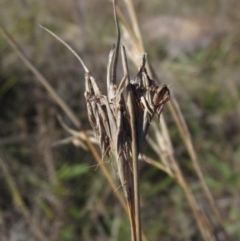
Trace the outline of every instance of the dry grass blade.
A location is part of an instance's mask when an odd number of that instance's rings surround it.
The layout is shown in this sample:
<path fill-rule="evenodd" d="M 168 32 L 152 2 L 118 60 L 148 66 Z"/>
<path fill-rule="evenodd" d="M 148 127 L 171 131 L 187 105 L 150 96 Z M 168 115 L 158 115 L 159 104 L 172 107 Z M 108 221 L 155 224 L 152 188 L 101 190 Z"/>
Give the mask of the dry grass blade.
<path fill-rule="evenodd" d="M 170 176 L 173 176 L 173 172 L 171 164 L 171 162 L 169 162 L 169 156 L 174 154 L 173 148 L 171 144 L 169 136 L 167 132 L 163 132 L 168 128 L 165 126 L 165 122 L 161 120 L 160 125 L 159 127 L 155 121 L 153 124 L 152 124 L 156 139 L 156 143 L 154 143 L 156 152 L 157 154 L 158 152 L 160 157 L 161 156 L 163 164 L 167 167 L 166 168 L 170 174 Z M 150 146 L 154 147 L 152 142 Z M 160 131 L 160 126 L 161 128 L 162 132 Z M 157 147 L 159 148 L 156 149 L 156 146 Z M 148 140 L 151 141 L 151 139 Z M 159 147 L 160 145 L 160 149 Z"/>
<path fill-rule="evenodd" d="M 218 209 L 215 201 L 207 185 L 200 167 L 199 163 L 195 150 L 193 146 L 192 139 L 186 123 L 183 116 L 179 106 L 174 96 L 173 95 L 172 101 L 173 102 L 169 104 L 169 107 L 177 125 L 181 133 L 181 135 L 190 155 L 196 172 L 200 180 L 202 187 L 211 206 L 220 225 L 226 236 L 227 236 L 222 219 L 222 218 Z"/>
<path fill-rule="evenodd" d="M 84 63 L 78 54 L 64 41 L 51 31 L 43 26 L 41 25 L 39 25 L 40 27 L 49 33 L 53 36 L 64 45 L 70 50 L 79 61 L 84 69 L 86 71 L 84 72 L 89 72 L 89 71 Z"/>
<path fill-rule="evenodd" d="M 185 178 L 178 164 L 178 163 L 173 154 L 170 143 L 167 142 L 168 137 L 166 137 L 166 133 L 164 134 L 160 132 L 160 131 L 154 123 L 154 125 L 155 135 L 158 136 L 156 140 L 157 140 L 157 144 L 155 144 L 150 138 L 149 143 L 153 148 L 161 157 L 162 161 L 164 165 L 164 168 L 160 167 L 154 163 L 153 164 L 153 165 L 162 170 L 168 173 L 170 169 L 171 171 L 172 177 L 176 179 L 178 183 L 182 188 L 185 194 L 194 216 L 198 225 L 200 231 L 204 240 L 208 241 L 212 240 L 215 241 L 216 239 L 212 231 L 212 227 L 203 211 L 199 207 L 192 192 L 189 187 Z M 161 147 L 165 147 L 164 151 L 160 151 L 159 153 L 159 149 L 155 147 L 157 146 Z"/>
<path fill-rule="evenodd" d="M 1 150 L 0 153 L 0 166 L 3 172 L 4 177 L 8 187 L 10 193 L 13 199 L 14 203 L 18 209 L 22 212 L 26 219 L 30 227 L 31 231 L 33 235 L 37 240 L 44 241 L 48 241 L 47 237 L 40 231 L 35 223 L 32 219 L 30 214 L 20 193 L 11 175 L 8 170 L 8 168 L 4 160 L 5 157 L 4 156 Z"/>
<path fill-rule="evenodd" d="M 134 104 L 134 99 L 132 90 L 128 84 L 127 90 L 127 103 L 129 107 L 130 122 L 131 132 L 131 137 L 132 157 L 133 175 L 134 195 L 134 214 L 136 229 L 136 240 L 141 240 L 141 226 L 140 207 L 140 203 L 139 184 L 138 163 L 138 153 L 139 149 L 138 145 L 136 129 L 135 125 L 136 121 L 135 111 Z M 124 71 L 127 75 L 128 83 L 129 85 L 130 83 L 126 54 L 124 47 L 122 47 L 122 53 L 123 67 Z"/>
<path fill-rule="evenodd" d="M 163 165 L 157 161 L 156 161 L 153 159 L 147 156 L 143 156 L 143 160 L 159 169 L 165 172 L 170 176 L 173 177 L 172 173 L 170 173 L 168 169 Z"/>
<path fill-rule="evenodd" d="M 0 165 L 2 170 L 8 187 L 10 192 L 11 192 L 13 199 L 14 202 L 17 208 L 23 211 L 24 210 L 26 209 L 25 203 L 24 202 L 19 191 L 18 190 L 10 174 L 3 158 L 3 154 L 1 152 L 0 154 Z"/>
<path fill-rule="evenodd" d="M 139 46 L 141 46 L 140 52 L 144 52 L 143 42 L 142 39 L 141 32 L 139 27 L 137 18 L 134 7 L 132 0 L 124 0 L 131 19 L 131 21 L 135 35 L 137 38 L 138 43 L 139 41 Z"/>
<path fill-rule="evenodd" d="M 59 96 L 56 92 L 51 86 L 45 78 L 40 72 L 34 65 L 25 55 L 18 45 L 14 40 L 7 32 L 4 28 L 0 26 L 0 32 L 20 58 L 24 63 L 33 73 L 37 78 L 39 81 L 46 89 L 52 97 L 56 103 L 60 106 L 69 118 L 78 129 L 82 128 L 81 127 L 81 124 L 73 112 L 69 107 Z"/>
<path fill-rule="evenodd" d="M 152 146 L 156 153 L 160 156 L 163 163 L 164 167 L 156 165 L 154 162 L 152 164 L 158 168 L 164 171 L 177 180 L 178 184 L 182 187 L 192 211 L 202 235 L 205 240 L 216 240 L 212 232 L 212 227 L 208 221 L 206 216 L 203 210 L 200 210 L 193 194 L 188 186 L 184 176 L 173 154 L 173 151 L 171 147 L 171 143 L 168 142 L 168 135 L 165 133 L 161 133 L 159 129 L 155 123 L 153 125 L 155 134 L 157 138 L 156 137 L 157 144 L 149 138 L 148 140 L 150 145 Z M 160 151 L 159 152 L 159 147 L 165 149 Z"/>

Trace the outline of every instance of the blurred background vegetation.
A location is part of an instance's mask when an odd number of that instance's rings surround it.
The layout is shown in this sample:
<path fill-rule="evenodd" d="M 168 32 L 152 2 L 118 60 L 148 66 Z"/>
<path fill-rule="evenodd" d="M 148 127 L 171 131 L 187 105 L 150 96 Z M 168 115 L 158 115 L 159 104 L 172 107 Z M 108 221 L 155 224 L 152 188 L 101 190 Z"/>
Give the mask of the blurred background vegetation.
<path fill-rule="evenodd" d="M 130 231 L 127 217 L 120 206 L 99 168 L 96 169 L 94 159 L 90 153 L 70 143 L 62 146 L 51 146 L 55 142 L 68 137 L 56 119 L 56 114 L 62 114 L 65 122 L 71 126 L 70 122 L 30 71 L 26 67 L 4 39 L 0 35 L 0 204 L 0 240 L 7 241 L 40 240 L 60 241 L 89 240 L 128 240 Z M 240 2 L 236 0 L 192 1 L 187 0 L 153 1 L 134 0 L 135 5 L 148 57 L 162 82 L 171 85 L 171 91 L 175 94 L 189 127 L 204 175 L 224 219 L 225 227 L 234 240 L 240 240 L 240 124 L 240 67 Z M 106 65 L 110 48 L 116 40 L 116 36 L 111 3 L 106 0 L 91 1 L 83 0 L 57 0 L 53 1 L 15 0 L 0 0 L 0 23 L 20 45 L 27 56 L 31 59 L 57 92 L 77 114 L 85 129 L 89 129 L 84 98 L 84 71 L 75 58 L 65 47 L 40 28 L 38 23 L 48 27 L 71 45 L 77 51 L 93 74 L 102 89 L 105 90 Z M 146 163 L 141 163 L 141 202 L 143 229 L 149 240 L 201 240 L 196 224 L 182 190 L 169 176 Z M 199 187 L 199 182 L 195 175 L 187 153 L 167 108 L 164 113 L 174 146 L 176 156 L 187 180 L 202 208 L 207 212 L 209 206 Z M 133 66 L 131 71 L 133 78 L 137 70 Z M 110 163 L 105 163 L 113 173 Z M 151 154 L 151 150 L 145 150 Z"/>

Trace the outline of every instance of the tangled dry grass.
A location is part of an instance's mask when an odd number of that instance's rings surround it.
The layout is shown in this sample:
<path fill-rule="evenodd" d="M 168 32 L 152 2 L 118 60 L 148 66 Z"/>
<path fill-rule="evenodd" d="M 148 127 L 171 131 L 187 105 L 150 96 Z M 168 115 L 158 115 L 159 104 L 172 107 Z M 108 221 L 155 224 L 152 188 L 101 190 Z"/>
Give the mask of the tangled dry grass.
<path fill-rule="evenodd" d="M 162 171 L 147 167 L 145 162 L 137 161 L 140 170 L 147 170 L 150 179 L 141 171 L 140 196 L 134 199 L 141 202 L 144 239 L 183 240 L 216 240 L 228 240 L 237 238 L 238 173 L 237 165 L 238 141 L 237 134 L 239 129 L 235 123 L 238 116 L 238 99 L 237 69 L 238 57 L 230 51 L 236 48 L 238 41 L 238 31 L 212 42 L 211 49 L 193 50 L 194 54 L 178 54 L 168 60 L 163 52 L 164 61 L 154 74 L 143 56 L 140 69 L 135 80 L 130 81 L 128 70 L 133 68 L 130 63 L 127 69 L 126 57 L 122 48 L 124 76 L 120 85 L 116 86 L 117 78 L 116 63 L 117 47 L 109 55 L 107 96 L 103 96 L 100 90 L 103 84 L 97 81 L 101 86 L 97 87 L 92 77 L 86 69 L 86 97 L 91 122 L 103 155 L 115 156 L 117 165 L 114 164 L 127 199 L 131 196 L 125 181 L 135 179 L 124 176 L 125 167 L 130 167 L 128 175 L 134 174 L 133 167 L 119 158 L 131 159 L 133 152 L 128 150 L 133 138 L 130 106 L 124 98 L 123 91 L 128 93 L 127 86 L 131 86 L 134 106 L 138 111 L 132 113 L 137 116 L 135 123 L 137 148 L 135 158 L 145 150 L 144 159 Z M 124 209 L 128 211 L 109 164 L 103 162 L 94 145 L 96 141 L 92 131 L 88 130 L 86 122 L 88 112 L 76 112 L 77 108 L 83 110 L 85 105 L 79 102 L 75 86 L 83 86 L 82 82 L 65 82 L 65 68 L 70 67 L 72 75 L 78 78 L 83 74 L 76 64 L 67 65 L 66 60 L 72 57 L 67 53 L 57 60 L 65 66 L 53 78 L 59 81 L 46 81 L 44 75 L 48 77 L 53 76 L 54 70 L 48 72 L 38 71 L 26 55 L 34 59 L 33 48 L 27 48 L 25 57 L 8 34 L 3 31 L 14 48 L 28 67 L 48 91 L 49 95 L 40 88 L 26 98 L 24 116 L 18 116 L 15 107 L 19 103 L 8 100 L 25 98 L 17 95 L 27 88 L 19 89 L 14 78 L 9 78 L 1 88 L 4 104 L 10 108 L 3 109 L 2 117 L 8 119 L 13 127 L 12 114 L 18 121 L 15 128 L 20 129 L 23 134 L 11 137 L 15 132 L 9 129 L 2 118 L 2 135 L 11 138 L 2 138 L 1 142 L 5 149 L 1 151 L 1 173 L 6 185 L 2 186 L 3 194 L 1 201 L 2 216 L 1 221 L 2 240 L 20 239 L 20 232 L 25 239 L 50 240 L 91 240 L 93 236 L 100 240 L 123 240 L 129 233 L 129 226 L 113 196 L 117 197 Z M 133 27 L 126 22 L 121 11 L 124 5 L 120 5 L 117 9 L 122 27 L 124 43 L 127 47 L 128 56 L 137 67 L 140 61 L 135 56 L 145 52 L 133 7 L 131 1 L 125 1 L 126 7 Z M 70 146 L 62 148 L 52 149 L 49 144 L 55 140 L 59 140 L 63 133 L 55 119 L 56 113 L 61 113 L 46 96 L 51 96 L 62 109 L 64 118 L 59 118 L 60 123 L 71 136 L 56 144 L 72 143 L 91 152 L 101 168 L 97 179 L 89 171 L 91 156 L 86 152 L 80 152 Z M 181 108 L 173 95 L 165 110 L 165 118 L 161 117 L 160 125 L 153 120 L 149 130 L 147 151 L 142 145 L 150 121 L 154 113 L 160 114 L 163 103 L 162 99 L 168 100 L 168 91 L 165 86 L 158 85 L 148 76 L 156 76 L 164 70 L 166 82 L 172 80 Z M 106 62 L 96 48 L 88 49 L 81 45 L 86 64 L 98 74 L 99 80 L 104 79 L 102 72 Z M 4 52 L 9 53 L 4 62 L 5 70 L 11 69 L 14 54 L 10 49 L 6 49 L 7 43 L 1 40 Z M 208 79 L 204 97 L 200 93 L 200 79 Z M 189 108 L 198 114 L 197 122 L 184 114 Z M 42 52 L 61 53 L 55 43 Z M 40 57 L 36 66 L 47 67 L 44 57 Z M 230 93 L 227 101 L 219 93 L 226 90 Z M 220 185 L 214 180 L 223 177 L 227 182 Z M 217 116 L 206 112 L 206 108 L 212 111 L 221 110 Z M 77 132 L 69 128 L 70 123 L 66 117 L 76 126 Z M 219 157 L 220 152 L 223 159 L 231 160 L 233 168 Z M 28 152 L 18 149 L 19 140 Z M 28 100 L 29 96 L 38 100 L 36 105 Z M 3 25 L 11 28 L 11 22 L 2 21 Z M 220 75 L 225 85 L 215 81 Z M 190 78 L 195 85 L 184 85 Z M 102 172 L 110 184 L 107 189 Z M 98 59 L 91 58 L 93 53 L 98 53 Z M 90 29 L 81 29 L 86 36 Z M 34 86 L 27 77 L 27 86 Z M 157 60 L 152 62 L 155 67 L 160 64 Z M 217 96 L 221 107 L 215 105 Z M 75 39 L 65 35 L 63 39 Z M 65 11 L 73 5 L 71 4 L 65 7 Z M 80 122 L 75 113 L 82 117 Z M 237 16 L 235 11 L 231 11 L 232 15 Z M 69 100 L 67 105 L 62 99 Z M 21 72 L 21 66 L 15 70 Z M 215 131 L 215 124 L 220 127 Z M 216 134 L 218 141 L 213 141 Z M 11 7 L 10 0 L 6 6 Z M 223 220 L 220 213 L 225 214 Z M 83 1 L 80 8 L 84 9 Z M 69 110 L 70 105 L 75 111 Z M 49 55 L 49 60 L 55 59 Z M 182 100 L 187 100 L 183 106 Z M 84 42 L 89 44 L 92 40 Z M 213 81 L 211 86 L 209 79 Z"/>

